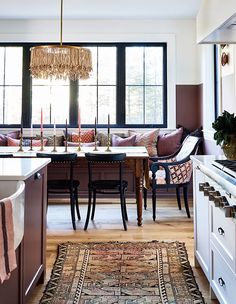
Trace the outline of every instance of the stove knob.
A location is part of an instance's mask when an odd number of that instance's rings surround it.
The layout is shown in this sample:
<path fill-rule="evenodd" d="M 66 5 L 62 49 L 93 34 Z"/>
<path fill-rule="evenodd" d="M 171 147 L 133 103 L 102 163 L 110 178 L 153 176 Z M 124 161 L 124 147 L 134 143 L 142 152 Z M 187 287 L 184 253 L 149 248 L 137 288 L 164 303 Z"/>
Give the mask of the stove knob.
<path fill-rule="evenodd" d="M 225 196 L 215 196 L 214 203 L 216 207 L 221 207 L 228 206 L 229 204 Z"/>
<path fill-rule="evenodd" d="M 214 187 L 210 186 L 204 187 L 204 191 L 203 189 L 204 193 L 204 196 L 208 196 L 210 191 L 214 191 L 215 190 Z"/>
<path fill-rule="evenodd" d="M 231 206 L 227 205 L 229 206 L 224 206 L 225 216 L 226 217 L 230 217 L 235 218 L 236 216 L 236 206 Z"/>
<path fill-rule="evenodd" d="M 220 196 L 221 195 L 219 191 L 209 191 L 209 201 L 214 201 L 214 200 L 216 196 Z"/>
<path fill-rule="evenodd" d="M 201 192 L 205 189 L 203 188 L 209 186 L 209 183 L 207 182 L 203 182 L 205 183 L 199 183 L 199 191 L 201 191 Z"/>

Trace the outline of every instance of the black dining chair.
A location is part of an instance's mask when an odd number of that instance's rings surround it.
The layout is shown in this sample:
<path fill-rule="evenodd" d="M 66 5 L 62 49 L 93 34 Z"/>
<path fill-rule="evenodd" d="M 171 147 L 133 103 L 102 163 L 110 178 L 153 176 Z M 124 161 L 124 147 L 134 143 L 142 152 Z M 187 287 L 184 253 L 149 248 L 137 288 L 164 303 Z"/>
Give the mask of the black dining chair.
<path fill-rule="evenodd" d="M 75 209 L 77 214 L 78 220 L 82 219 L 81 218 L 79 209 L 78 198 L 78 189 L 80 182 L 74 179 L 74 165 L 77 159 L 77 153 L 60 153 L 62 154 L 56 153 L 43 153 L 39 152 L 36 157 L 45 158 L 50 158 L 51 160 L 50 166 L 57 167 L 64 165 L 69 165 L 69 172 L 68 179 L 59 179 L 51 180 L 51 179 L 47 181 L 47 202 L 48 200 L 49 194 L 70 194 L 70 200 L 71 214 L 73 229 L 76 230 L 75 217 Z"/>
<path fill-rule="evenodd" d="M 124 230 L 127 230 L 126 222 L 128 219 L 126 207 L 125 194 L 128 185 L 127 181 L 123 180 L 123 164 L 126 157 L 126 153 L 85 153 L 85 157 L 88 162 L 88 168 L 89 178 L 88 189 L 89 193 L 87 215 L 84 230 L 87 230 L 88 225 L 90 217 L 91 207 L 93 198 L 93 206 L 92 210 L 91 219 L 92 221 L 94 219 L 96 203 L 96 197 L 97 193 L 106 194 L 119 194 L 120 196 L 121 212 Z M 98 166 L 102 168 L 109 166 L 114 169 L 113 175 L 118 177 L 115 179 L 95 179 L 93 169 Z"/>
<path fill-rule="evenodd" d="M 0 153 L 0 158 L 13 158 L 13 154 L 11 153 Z"/>
<path fill-rule="evenodd" d="M 188 202 L 188 187 L 190 183 L 193 169 L 191 160 L 190 155 L 196 154 L 199 146 L 202 141 L 202 138 L 193 136 L 188 136 L 184 141 L 180 149 L 175 153 L 171 155 L 162 157 L 149 157 L 152 162 L 150 166 L 149 179 L 149 183 L 145 189 L 144 187 L 144 207 L 148 206 L 147 205 L 147 188 L 151 188 L 152 192 L 153 219 L 155 222 L 156 216 L 156 190 L 163 188 L 167 190 L 171 188 L 176 188 L 176 194 L 179 210 L 181 210 L 180 188 L 184 189 L 183 190 L 183 194 L 185 207 L 188 218 L 190 218 L 190 214 Z"/>

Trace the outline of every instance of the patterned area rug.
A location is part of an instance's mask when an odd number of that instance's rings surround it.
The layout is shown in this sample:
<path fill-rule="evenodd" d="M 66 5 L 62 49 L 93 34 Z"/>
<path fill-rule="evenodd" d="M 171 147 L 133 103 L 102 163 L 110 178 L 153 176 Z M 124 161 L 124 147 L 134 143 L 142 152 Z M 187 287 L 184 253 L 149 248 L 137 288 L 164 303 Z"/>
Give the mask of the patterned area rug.
<path fill-rule="evenodd" d="M 125 304 L 138 303 L 143 304 L 147 303 L 164 304 L 170 303 L 189 304 L 200 304 L 205 303 L 196 283 L 191 267 L 188 260 L 184 243 L 174 242 L 132 242 L 122 243 L 118 242 L 98 243 L 68 243 L 60 244 L 57 258 L 49 281 L 47 285 L 40 303 L 61 304 L 83 303 L 90 304 L 104 303 L 108 304 L 115 303 Z"/>

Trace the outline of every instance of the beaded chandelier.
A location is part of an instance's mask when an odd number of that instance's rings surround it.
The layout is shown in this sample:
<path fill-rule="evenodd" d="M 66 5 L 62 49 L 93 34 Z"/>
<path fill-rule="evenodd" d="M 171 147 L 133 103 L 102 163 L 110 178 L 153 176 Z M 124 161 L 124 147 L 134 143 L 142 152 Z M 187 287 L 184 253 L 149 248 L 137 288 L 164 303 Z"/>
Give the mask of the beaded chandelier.
<path fill-rule="evenodd" d="M 60 45 L 54 45 L 36 46 L 31 48 L 30 68 L 31 74 L 33 78 L 44 79 L 61 79 L 65 80 L 68 79 L 73 80 L 84 79 L 88 79 L 92 70 L 92 64 L 91 53 L 89 49 L 84 48 L 76 46 L 62 45 L 62 26 L 63 4 L 63 0 L 61 0 L 61 7 L 60 30 Z"/>

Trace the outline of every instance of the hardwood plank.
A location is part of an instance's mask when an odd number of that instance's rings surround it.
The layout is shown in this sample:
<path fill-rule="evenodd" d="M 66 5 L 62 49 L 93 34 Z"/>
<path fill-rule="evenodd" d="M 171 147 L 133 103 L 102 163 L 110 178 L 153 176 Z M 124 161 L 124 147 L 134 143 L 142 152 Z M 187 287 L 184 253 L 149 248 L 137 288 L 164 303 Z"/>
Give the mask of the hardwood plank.
<path fill-rule="evenodd" d="M 129 221 L 128 222 L 128 230 L 124 232 L 120 212 L 120 206 L 117 200 L 105 199 L 102 204 L 97 205 L 94 222 L 89 222 L 88 230 L 84 232 L 83 227 L 87 208 L 86 203 L 80 206 L 82 220 L 77 223 L 77 229 L 75 232 L 72 228 L 69 205 L 63 204 L 57 204 L 49 205 L 47 217 L 47 271 L 46 280 L 49 279 L 56 256 L 58 244 L 66 241 L 77 242 L 112 241 L 150 241 L 155 240 L 166 241 L 177 240 L 185 243 L 187 249 L 189 260 L 192 266 L 194 262 L 193 220 L 187 218 L 185 210 L 178 211 L 177 203 L 175 199 L 164 199 L 158 201 L 157 214 L 157 220 L 153 223 L 151 203 L 149 199 L 147 211 L 143 210 L 143 227 L 137 227 L 137 212 L 134 200 L 129 199 L 127 205 Z M 209 285 L 201 269 L 192 267 L 198 284 L 207 304 L 215 304 L 219 301 L 209 299 Z M 37 287 L 28 304 L 38 304 L 46 283 Z M 192 208 L 190 208 L 191 212 L 192 217 Z"/>

